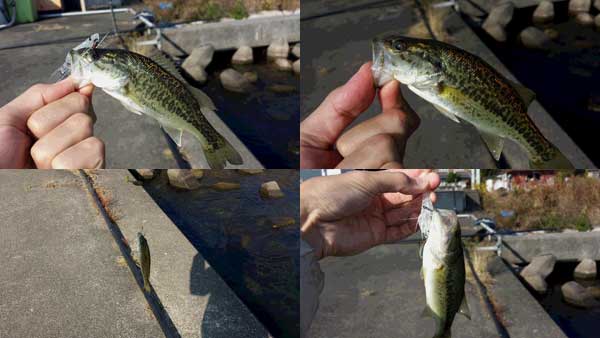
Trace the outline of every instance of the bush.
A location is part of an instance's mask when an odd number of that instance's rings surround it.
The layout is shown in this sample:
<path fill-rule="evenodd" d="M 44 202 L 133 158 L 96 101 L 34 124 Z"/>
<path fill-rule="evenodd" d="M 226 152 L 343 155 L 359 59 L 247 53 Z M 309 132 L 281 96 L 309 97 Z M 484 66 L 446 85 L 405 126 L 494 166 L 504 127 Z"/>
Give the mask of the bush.
<path fill-rule="evenodd" d="M 498 222 L 500 227 L 507 228 L 530 229 L 537 229 L 541 228 L 555 230 L 570 228 L 582 231 L 590 230 L 593 224 L 600 224 L 600 180 L 592 178 L 570 176 L 568 180 L 556 178 L 554 184 L 530 183 L 525 187 L 506 192 L 482 192 L 482 204 L 484 211 L 500 220 L 499 214 L 501 210 L 514 210 L 516 219 L 503 222 Z"/>

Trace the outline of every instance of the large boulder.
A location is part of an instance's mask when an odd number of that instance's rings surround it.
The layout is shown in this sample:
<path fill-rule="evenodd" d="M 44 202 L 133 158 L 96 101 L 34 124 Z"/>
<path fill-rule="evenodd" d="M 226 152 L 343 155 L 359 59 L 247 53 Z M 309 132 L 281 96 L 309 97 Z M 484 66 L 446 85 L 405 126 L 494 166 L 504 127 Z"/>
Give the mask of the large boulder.
<path fill-rule="evenodd" d="M 579 279 L 595 279 L 597 272 L 596 262 L 592 259 L 586 258 L 581 261 L 577 266 L 574 271 L 574 278 Z"/>
<path fill-rule="evenodd" d="M 225 89 L 231 91 L 240 93 L 244 93 L 250 90 L 251 85 L 247 78 L 245 77 L 237 71 L 230 68 L 223 71 L 219 76 L 221 83 Z"/>
<path fill-rule="evenodd" d="M 541 275 L 537 274 L 527 274 L 529 275 L 522 276 L 529 286 L 534 289 L 534 290 L 540 294 L 543 294 L 547 292 L 548 286 L 546 280 Z"/>
<path fill-rule="evenodd" d="M 240 189 L 240 184 L 235 182 L 217 182 L 210 187 L 213 188 L 213 189 L 222 191 L 235 190 Z"/>
<path fill-rule="evenodd" d="M 545 278 L 553 271 L 556 260 L 556 257 L 550 254 L 533 257 L 530 264 L 523 269 L 520 274 L 525 281 L 535 290 L 539 293 L 545 293 L 547 290 L 547 284 Z"/>
<path fill-rule="evenodd" d="M 512 19 L 514 11 L 514 6 L 513 2 L 501 2 L 493 7 L 485 21 L 486 22 L 493 22 L 505 27 Z"/>
<path fill-rule="evenodd" d="M 172 186 L 181 189 L 190 190 L 194 190 L 200 188 L 200 183 L 198 178 L 194 174 L 191 170 L 181 169 L 168 169 L 167 172 L 169 183 Z"/>
<path fill-rule="evenodd" d="M 136 169 L 136 171 L 140 176 L 143 180 L 150 180 L 154 178 L 155 176 L 155 170 L 153 169 Z"/>
<path fill-rule="evenodd" d="M 578 13 L 575 18 L 577 23 L 584 26 L 590 26 L 594 24 L 594 18 L 588 13 Z"/>
<path fill-rule="evenodd" d="M 538 23 L 545 23 L 552 22 L 554 18 L 555 13 L 554 12 L 554 6 L 552 2 L 546 0 L 542 0 L 536 8 L 533 14 L 533 22 Z"/>
<path fill-rule="evenodd" d="M 251 47 L 247 46 L 242 46 L 237 49 L 237 50 L 232 57 L 232 63 L 235 64 L 241 65 L 248 64 L 252 64 L 254 60 L 253 57 L 253 51 Z"/>
<path fill-rule="evenodd" d="M 281 37 L 272 42 L 268 47 L 267 50 L 267 54 L 268 58 L 272 59 L 283 58 L 287 58 L 289 54 L 289 46 L 288 42 L 285 38 Z"/>
<path fill-rule="evenodd" d="M 556 262 L 556 257 L 551 254 L 544 254 L 546 255 L 541 255 L 534 257 L 528 265 L 521 271 L 521 275 L 534 274 L 538 274 L 545 278 L 552 273 Z"/>
<path fill-rule="evenodd" d="M 269 182 L 263 183 L 260 188 L 260 195 L 264 198 L 280 198 L 284 196 L 284 195 L 276 181 L 271 181 Z"/>
<path fill-rule="evenodd" d="M 528 48 L 535 49 L 545 49 L 549 47 L 551 40 L 544 32 L 537 28 L 532 26 L 526 28 L 519 34 L 519 38 L 523 45 Z"/>
<path fill-rule="evenodd" d="M 274 64 L 276 69 L 282 71 L 291 71 L 293 67 L 291 61 L 285 58 L 277 58 L 276 60 L 275 58 Z"/>
<path fill-rule="evenodd" d="M 507 39 L 507 35 L 504 27 L 503 27 L 497 23 L 493 22 L 489 22 L 485 21 L 482 27 L 492 38 L 499 42 L 505 42 Z"/>
<path fill-rule="evenodd" d="M 191 77 L 195 80 L 199 82 L 205 82 L 207 77 L 205 69 L 211 62 L 214 54 L 214 47 L 211 45 L 204 45 L 193 49 L 191 54 L 185 59 L 181 66 Z"/>
<path fill-rule="evenodd" d="M 571 281 L 566 283 L 562 285 L 561 290 L 565 301 L 570 304 L 578 307 L 589 308 L 599 306 L 600 304 L 593 296 L 593 294 L 588 290 L 575 281 Z"/>
<path fill-rule="evenodd" d="M 591 0 L 570 0 L 568 8 L 569 8 L 569 13 L 572 15 L 576 15 L 579 13 L 586 13 L 590 11 L 591 4 Z"/>
<path fill-rule="evenodd" d="M 299 74 L 301 73 L 301 69 L 300 58 L 293 63 L 293 70 L 295 74 Z"/>
<path fill-rule="evenodd" d="M 596 10 L 600 11 L 600 0 L 594 0 L 593 7 L 597 9 Z"/>

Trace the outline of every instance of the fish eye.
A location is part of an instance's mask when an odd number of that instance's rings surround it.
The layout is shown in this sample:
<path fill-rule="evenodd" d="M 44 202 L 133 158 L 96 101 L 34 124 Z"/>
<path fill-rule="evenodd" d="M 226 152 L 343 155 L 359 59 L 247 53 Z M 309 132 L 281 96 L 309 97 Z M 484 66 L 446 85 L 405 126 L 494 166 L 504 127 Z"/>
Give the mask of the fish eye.
<path fill-rule="evenodd" d="M 396 50 L 401 51 L 405 49 L 406 48 L 406 44 L 404 42 L 400 41 L 395 41 L 393 45 Z"/>

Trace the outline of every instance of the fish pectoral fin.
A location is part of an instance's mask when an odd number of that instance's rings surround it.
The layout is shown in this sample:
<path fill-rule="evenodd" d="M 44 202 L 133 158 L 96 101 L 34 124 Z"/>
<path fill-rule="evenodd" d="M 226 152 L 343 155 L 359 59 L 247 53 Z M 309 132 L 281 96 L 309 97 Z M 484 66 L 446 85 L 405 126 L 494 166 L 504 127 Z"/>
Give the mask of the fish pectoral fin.
<path fill-rule="evenodd" d="M 518 83 L 511 81 L 509 81 L 517 92 L 520 97 L 521 97 L 527 107 L 534 100 L 536 96 L 535 92 L 534 92 L 528 88 Z"/>
<path fill-rule="evenodd" d="M 457 116 L 451 112 L 444 108 L 438 105 L 434 104 L 433 104 L 435 108 L 439 111 L 444 115 L 452 120 L 457 123 L 461 123 Z"/>
<path fill-rule="evenodd" d="M 161 127 L 177 145 L 179 147 L 183 146 L 182 145 L 183 130 L 174 128 L 166 127 L 162 124 Z"/>
<path fill-rule="evenodd" d="M 459 313 L 463 315 L 470 320 L 471 320 L 471 313 L 468 304 L 466 300 L 466 296 L 464 296 L 461 305 L 459 309 Z"/>
<path fill-rule="evenodd" d="M 478 129 L 481 137 L 495 160 L 498 161 L 502 152 L 504 143 L 504 138 L 501 137 L 482 130 Z"/>
<path fill-rule="evenodd" d="M 426 318 L 430 317 L 432 318 L 436 318 L 435 314 L 433 312 L 430 307 L 426 304 L 420 315 L 421 318 Z"/>

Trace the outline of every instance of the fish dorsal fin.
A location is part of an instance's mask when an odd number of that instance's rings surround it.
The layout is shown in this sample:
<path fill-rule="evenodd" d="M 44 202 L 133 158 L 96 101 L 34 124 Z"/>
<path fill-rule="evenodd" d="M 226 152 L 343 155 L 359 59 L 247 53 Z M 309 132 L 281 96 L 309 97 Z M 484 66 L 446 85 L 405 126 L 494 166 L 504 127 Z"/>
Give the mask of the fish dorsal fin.
<path fill-rule="evenodd" d="M 172 75 L 185 84 L 186 84 L 186 82 L 181 74 L 178 70 L 174 63 L 165 55 L 161 52 L 159 51 L 149 57 L 151 59 Z"/>
<path fill-rule="evenodd" d="M 165 126 L 161 125 L 162 128 L 177 145 L 178 147 L 182 147 L 183 130 Z"/>
<path fill-rule="evenodd" d="M 503 138 L 482 130 L 478 129 L 481 137 L 495 160 L 498 161 L 502 152 L 504 143 L 504 139 Z"/>
<path fill-rule="evenodd" d="M 457 123 L 460 123 L 460 121 L 456 115 L 444 108 L 438 105 L 434 104 L 433 104 L 435 108 L 439 111 L 444 115 L 452 120 Z"/>
<path fill-rule="evenodd" d="M 211 110 L 215 112 L 216 108 L 213 102 L 207 94 L 206 94 L 201 90 L 190 85 L 186 84 L 187 89 L 191 92 L 199 103 L 202 108 L 206 108 Z"/>
<path fill-rule="evenodd" d="M 471 313 L 468 304 L 466 300 L 466 296 L 464 296 L 461 305 L 459 309 L 459 313 L 463 315 L 470 320 L 471 320 Z"/>
<path fill-rule="evenodd" d="M 529 106 L 536 96 L 535 92 L 534 92 L 528 88 L 518 83 L 511 81 L 510 81 L 513 87 L 521 98 L 527 107 L 528 106 Z"/>

